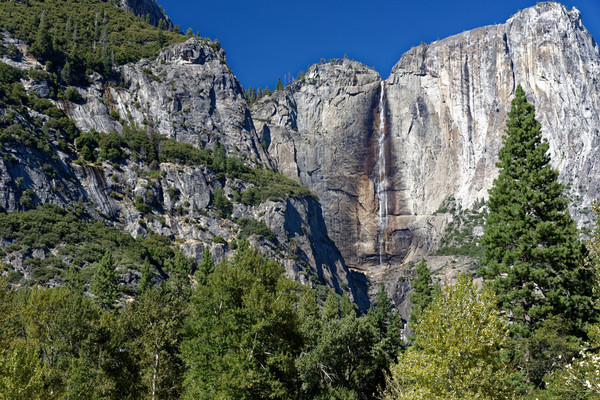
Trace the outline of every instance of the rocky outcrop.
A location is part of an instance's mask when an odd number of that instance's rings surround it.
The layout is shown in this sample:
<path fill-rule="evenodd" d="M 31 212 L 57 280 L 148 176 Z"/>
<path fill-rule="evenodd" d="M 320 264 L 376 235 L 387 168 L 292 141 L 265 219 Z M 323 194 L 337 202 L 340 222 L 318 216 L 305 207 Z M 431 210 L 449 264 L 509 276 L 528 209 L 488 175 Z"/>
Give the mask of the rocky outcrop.
<path fill-rule="evenodd" d="M 147 17 L 152 25 L 157 26 L 161 20 L 165 20 L 165 26 L 170 29 L 173 27 L 173 24 L 163 11 L 157 4 L 155 0 L 120 0 L 120 6 L 129 12 L 131 12 L 135 15 L 143 18 Z"/>
<path fill-rule="evenodd" d="M 340 60 L 333 62 L 312 66 L 303 78 L 284 90 L 264 99 L 253 107 L 253 117 L 274 164 L 279 171 L 308 187 L 317 194 L 321 202 L 329 236 L 334 240 L 348 264 L 359 269 L 365 262 L 366 257 L 378 262 L 377 245 L 373 240 L 378 226 L 378 208 L 374 201 L 375 194 L 373 181 L 377 154 L 377 139 L 374 129 L 380 119 L 376 112 L 380 93 L 380 77 L 378 73 L 357 62 L 348 60 Z"/>
<path fill-rule="evenodd" d="M 347 59 L 313 65 L 301 79 L 253 105 L 251 116 L 240 86 L 225 60 L 225 53 L 216 43 L 196 38 L 165 48 L 155 60 L 145 60 L 121 67 L 118 86 L 94 75 L 90 87 L 78 89 L 84 100 L 80 105 L 65 101 L 58 103 L 83 131 L 122 132 L 127 126 L 157 132 L 201 148 L 222 144 L 230 156 L 237 155 L 249 165 L 271 166 L 310 189 L 319 197 L 322 207 L 312 198 L 265 202 L 255 207 L 236 203 L 231 219 L 220 217 L 211 206 L 215 188 L 222 188 L 230 199 L 250 184 L 218 177 L 206 167 L 163 164 L 151 168 L 131 161 L 123 165 L 77 165 L 53 143 L 54 155 L 15 144 L 8 147 L 0 164 L 0 206 L 7 210 L 18 209 L 26 189 L 35 189 L 33 202 L 53 202 L 66 205 L 75 200 L 87 204 L 97 217 L 109 220 L 135 235 L 151 230 L 179 238 L 187 254 L 199 256 L 204 245 L 219 237 L 212 245 L 213 253 L 226 256 L 239 228 L 233 218 L 252 218 L 268 224 L 276 240 L 253 239 L 264 251 L 283 262 L 288 274 L 303 282 L 328 285 L 338 289 L 350 288 L 359 302 L 365 301 L 364 290 L 353 285 L 353 273 L 346 268 L 362 271 L 376 280 L 397 281 L 408 274 L 397 269 L 437 249 L 444 230 L 453 216 L 445 211 L 449 203 L 464 211 L 485 199 L 497 173 L 496 163 L 512 95 L 517 84 L 522 85 L 536 109 L 544 137 L 548 139 L 552 161 L 573 200 L 571 211 L 581 226 L 592 217 L 588 212 L 592 201 L 600 196 L 600 167 L 595 153 L 600 141 L 600 48 L 582 24 L 579 12 L 549 1 L 519 12 L 503 24 L 480 28 L 414 48 L 404 54 L 385 82 L 374 70 Z M 140 200 L 155 210 L 144 216 L 135 206 Z M 408 287 L 403 280 L 394 296 L 401 303 Z M 43 97 L 46 88 L 29 86 Z"/>
<path fill-rule="evenodd" d="M 519 12 L 502 25 L 484 27 L 413 49 L 403 56 L 387 81 L 389 107 L 395 162 L 405 166 L 395 178 L 405 185 L 406 213 L 416 215 L 433 213 L 449 197 L 455 197 L 463 207 L 467 208 L 480 198 L 485 198 L 497 172 L 495 164 L 514 90 L 517 84 L 523 85 L 530 102 L 536 106 L 536 117 L 541 122 L 543 135 L 548 140 L 553 165 L 560 171 L 561 180 L 570 186 L 569 193 L 581 197 L 572 203 L 572 211 L 581 221 L 580 212 L 598 197 L 600 170 L 597 164 L 596 148 L 600 142 L 600 81 L 600 52 L 596 43 L 582 24 L 579 11 L 567 9 L 558 3 L 547 2 Z"/>
<path fill-rule="evenodd" d="M 38 149 L 11 142 L 3 143 L 3 158 L 0 162 L 0 209 L 11 211 L 29 208 L 41 203 L 55 203 L 67 208 L 78 202 L 92 216 L 135 236 L 155 232 L 175 239 L 184 253 L 199 260 L 205 247 L 209 246 L 216 262 L 232 255 L 241 230 L 238 219 L 249 219 L 263 223 L 273 234 L 269 239 L 251 232 L 245 234 L 254 245 L 284 265 L 287 274 L 305 284 L 329 286 L 339 293 L 346 292 L 364 309 L 369 307 L 364 279 L 356 285 L 339 251 L 327 235 L 320 204 L 312 197 L 267 201 L 251 206 L 239 203 L 239 194 L 253 185 L 242 180 L 215 174 L 208 166 L 164 163 L 145 164 L 127 150 L 124 159 L 117 163 L 106 162 L 90 164 L 77 157 L 74 148 L 59 142 L 60 133 L 50 130 L 48 148 Z M 150 133 L 155 132 L 198 147 L 213 147 L 219 142 L 230 156 L 238 156 L 246 165 L 267 167 L 271 165 L 255 129 L 242 89 L 226 63 L 224 51 L 215 43 L 202 39 L 192 38 L 162 50 L 157 58 L 123 66 L 120 70 L 121 84 L 117 86 L 94 73 L 88 87 L 77 88 L 83 100 L 76 103 L 65 100 L 54 101 L 83 131 L 114 132 L 122 133 L 127 129 L 140 129 Z M 232 215 L 224 215 L 216 208 L 214 192 L 218 187 L 234 203 Z M 32 118 L 49 119 L 44 115 L 27 109 L 21 116 L 24 127 Z M 31 91 L 41 82 L 24 82 Z M 41 123 L 36 125 L 35 136 L 42 131 Z M 27 65 L 17 62 L 18 67 L 26 69 Z"/>
<path fill-rule="evenodd" d="M 211 147 L 217 142 L 221 143 L 230 155 L 237 155 L 249 161 L 265 165 L 269 163 L 255 130 L 248 106 L 243 96 L 243 90 L 225 61 L 225 51 L 215 43 L 204 39 L 190 38 L 186 42 L 172 45 L 161 51 L 156 60 L 144 60 L 120 68 L 122 86 L 108 86 L 97 74 L 93 78 L 93 84 L 88 88 L 79 90 L 86 101 L 81 104 L 70 104 L 63 108 L 82 130 L 94 129 L 100 132 L 122 132 L 124 124 L 135 125 L 199 147 Z"/>
<path fill-rule="evenodd" d="M 349 266 L 361 269 L 378 280 L 387 268 L 394 268 L 437 249 L 442 232 L 451 216 L 436 212 L 452 201 L 466 210 L 479 200 L 485 199 L 497 173 L 496 163 L 511 99 L 517 84 L 521 84 L 536 107 L 543 134 L 549 141 L 552 161 L 573 200 L 571 211 L 580 225 L 585 225 L 591 201 L 599 196 L 600 169 L 595 151 L 600 141 L 600 52 L 597 44 L 582 24 L 579 11 L 567 9 L 558 3 L 546 2 L 519 12 L 502 25 L 487 26 L 414 48 L 404 54 L 382 86 L 376 73 L 348 60 L 313 66 L 304 79 L 253 106 L 253 114 L 265 141 L 269 144 L 268 151 L 280 171 L 308 186 L 320 196 L 329 234 L 338 246 Z M 376 172 L 385 160 L 385 178 L 380 178 Z M 383 118 L 384 128 L 378 128 Z M 384 213 L 381 205 L 385 197 Z"/>
<path fill-rule="evenodd" d="M 235 203 L 231 218 L 223 216 L 214 206 L 214 190 L 223 187 L 228 194 L 247 186 L 244 182 L 232 180 L 220 181 L 210 169 L 202 166 L 190 166 L 167 163 L 160 164 L 158 170 L 152 170 L 146 165 L 132 160 L 122 163 L 78 164 L 68 155 L 58 151 L 50 153 L 18 145 L 4 145 L 3 149 L 6 156 L 0 159 L 0 210 L 15 211 L 31 208 L 38 204 L 53 203 L 69 209 L 77 203 L 92 216 L 135 236 L 144 235 L 152 231 L 176 239 L 185 254 L 200 261 L 204 247 L 209 246 L 216 262 L 231 255 L 240 230 L 237 219 L 250 219 L 262 222 L 273 232 L 273 237 L 268 240 L 261 236 L 249 235 L 250 242 L 284 266 L 287 275 L 305 284 L 329 286 L 340 293 L 347 292 L 364 310 L 369 306 L 365 288 L 354 283 L 341 255 L 327 234 L 319 203 L 311 197 L 271 201 L 252 206 Z M 22 200 L 29 195 L 30 201 Z"/>

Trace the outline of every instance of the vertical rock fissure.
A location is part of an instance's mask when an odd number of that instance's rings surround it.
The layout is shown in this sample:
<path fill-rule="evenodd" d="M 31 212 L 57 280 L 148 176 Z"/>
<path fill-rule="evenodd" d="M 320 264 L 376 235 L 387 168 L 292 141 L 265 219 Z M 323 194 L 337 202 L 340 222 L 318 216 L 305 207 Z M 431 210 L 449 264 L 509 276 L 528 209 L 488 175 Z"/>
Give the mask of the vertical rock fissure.
<path fill-rule="evenodd" d="M 387 175 L 386 148 L 386 132 L 385 103 L 385 84 L 383 80 L 380 85 L 380 91 L 378 109 L 379 115 L 378 138 L 378 152 L 376 168 L 377 172 L 376 182 L 375 182 L 378 201 L 379 211 L 378 238 L 379 252 L 379 263 L 382 268 L 386 249 L 385 231 L 388 223 L 388 191 L 389 183 Z"/>

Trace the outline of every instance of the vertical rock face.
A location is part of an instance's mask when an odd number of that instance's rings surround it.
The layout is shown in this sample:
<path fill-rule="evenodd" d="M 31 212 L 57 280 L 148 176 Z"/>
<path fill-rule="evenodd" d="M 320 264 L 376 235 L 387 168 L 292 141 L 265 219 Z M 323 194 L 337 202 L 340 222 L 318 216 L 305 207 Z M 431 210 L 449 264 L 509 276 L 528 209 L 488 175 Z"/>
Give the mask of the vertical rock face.
<path fill-rule="evenodd" d="M 340 60 L 333 62 L 312 66 L 304 77 L 293 85 L 264 99 L 253 108 L 253 117 L 274 164 L 279 171 L 307 186 L 317 194 L 323 206 L 323 212 L 329 236 L 334 240 L 348 264 L 357 267 L 363 264 L 363 257 L 371 257 L 378 260 L 376 245 L 372 239 L 376 235 L 378 223 L 378 211 L 374 184 L 378 137 L 374 134 L 379 123 L 378 106 L 381 78 L 375 71 L 351 60 Z"/>
<path fill-rule="evenodd" d="M 484 27 L 413 49 L 403 56 L 387 81 L 391 128 L 393 132 L 395 164 L 406 166 L 395 178 L 405 183 L 408 214 L 430 214 L 440 207 L 446 198 L 453 196 L 465 207 L 469 207 L 479 198 L 485 198 L 497 172 L 495 165 L 513 93 L 517 84 L 521 84 L 536 108 L 536 116 L 541 123 L 544 136 L 548 139 L 553 165 L 559 169 L 563 182 L 571 184 L 571 193 L 582 195 L 582 200 L 573 207 L 589 206 L 592 199 L 597 198 L 599 172 L 595 151 L 600 139 L 599 129 L 600 59 L 598 46 L 583 26 L 577 10 L 567 11 L 561 4 L 549 2 L 521 11 L 502 25 Z"/>
<path fill-rule="evenodd" d="M 412 49 L 402 56 L 383 86 L 385 107 L 379 112 L 380 79 L 375 72 L 347 60 L 312 67 L 303 79 L 254 106 L 253 115 L 263 123 L 257 125 L 269 147 L 268 151 L 280 171 L 308 186 L 320 196 L 329 233 L 351 267 L 363 269 L 375 277 L 389 266 L 396 266 L 436 249 L 448 216 L 433 214 L 452 198 L 464 208 L 469 208 L 479 199 L 485 199 L 497 173 L 496 162 L 514 89 L 520 83 L 536 108 L 536 115 L 549 142 L 552 161 L 574 199 L 572 212 L 579 223 L 584 223 L 586 210 L 599 194 L 600 169 L 595 152 L 600 141 L 600 52 L 597 44 L 582 24 L 579 11 L 567 9 L 558 3 L 548 2 L 520 11 L 502 25 L 483 27 Z M 378 162 L 378 124 L 383 116 L 385 120 L 384 136 L 387 188 L 386 226 L 378 231 L 381 196 L 377 196 L 377 179 L 374 169 Z"/>
<path fill-rule="evenodd" d="M 120 6 L 127 11 L 131 12 L 137 16 L 143 17 L 148 16 L 151 24 L 158 26 L 160 20 L 164 20 L 166 24 L 167 28 L 172 28 L 172 23 L 168 17 L 164 13 L 161 8 L 157 5 L 155 0 L 120 0 Z"/>

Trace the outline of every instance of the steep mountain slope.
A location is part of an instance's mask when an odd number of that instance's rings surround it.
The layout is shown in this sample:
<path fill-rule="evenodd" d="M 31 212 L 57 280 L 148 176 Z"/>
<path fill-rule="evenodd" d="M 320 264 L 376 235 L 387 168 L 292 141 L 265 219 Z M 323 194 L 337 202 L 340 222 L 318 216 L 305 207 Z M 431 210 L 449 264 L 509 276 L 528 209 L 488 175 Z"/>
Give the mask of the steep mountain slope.
<path fill-rule="evenodd" d="M 162 49 L 156 58 L 113 67 L 108 71 L 91 73 L 80 86 L 68 86 L 63 71 L 46 71 L 26 42 L 5 33 L 3 49 L 17 45 L 17 51 L 1 51 L 2 93 L 4 101 L 1 110 L 0 208 L 8 212 L 30 209 L 44 203 L 79 208 L 87 215 L 132 235 L 144 237 L 158 233 L 168 238 L 187 255 L 199 261 L 204 248 L 209 247 L 216 261 L 228 256 L 235 249 L 238 238 L 247 237 L 266 254 L 282 263 L 288 275 L 302 282 L 346 292 L 364 309 L 368 306 L 365 287 L 355 287 L 339 252 L 327 235 L 319 203 L 310 192 L 271 170 L 270 163 L 256 133 L 241 87 L 226 63 L 225 53 L 217 43 L 195 37 Z M 24 277 L 32 276 L 32 270 L 54 249 L 46 248 L 23 251 L 22 244 L 9 240 L 2 242 L 4 261 Z M 121 271 L 123 275 L 139 277 L 139 264 L 130 271 Z M 120 13 L 111 8 L 111 18 L 121 18 Z M 53 277 L 59 281 L 65 274 L 57 273 Z M 87 262 L 74 267 L 87 268 Z"/>
<path fill-rule="evenodd" d="M 173 24 L 160 7 L 152 0 L 119 0 L 120 6 L 126 10 L 131 12 L 137 16 L 145 18 L 148 16 L 149 22 L 158 27 L 159 21 L 164 20 L 167 28 L 172 28 Z"/>
<path fill-rule="evenodd" d="M 239 235 L 258 220 L 274 233 L 269 239 L 254 237 L 264 251 L 283 262 L 290 277 L 351 291 L 362 306 L 367 304 L 364 282 L 345 266 L 386 282 L 401 302 L 408 287 L 401 267 L 450 243 L 461 246 L 444 236 L 461 222 L 471 229 L 482 221 L 483 202 L 497 172 L 495 164 L 514 87 L 520 82 L 536 107 L 554 164 L 573 199 L 572 212 L 581 226 L 588 224 L 591 201 L 598 197 L 600 173 L 595 152 L 600 136 L 600 49 L 583 26 L 579 12 L 549 1 L 519 12 L 502 25 L 484 27 L 412 49 L 401 58 L 388 79 L 357 62 L 344 59 L 314 65 L 299 81 L 260 100 L 250 109 L 218 43 L 203 39 L 168 36 L 170 45 L 150 59 L 139 59 L 141 52 L 127 65 L 119 43 L 106 42 L 103 59 L 95 55 L 85 62 L 94 71 L 74 87 L 67 70 L 71 37 L 75 47 L 79 39 L 67 29 L 52 34 L 63 35 L 59 68 L 45 72 L 39 55 L 29 47 L 39 45 L 43 23 L 37 36 L 7 24 L 1 60 L 23 70 L 37 69 L 16 79 L 30 92 L 3 109 L 0 205 L 7 212 L 53 202 L 66 207 L 75 201 L 83 203 L 89 214 L 136 236 L 154 231 L 177 239 L 186 253 L 197 258 L 208 243 L 217 259 L 229 253 Z M 121 2 L 121 6 L 141 15 L 153 14 L 144 8 L 149 2 Z M 305 191 L 269 171 L 271 167 L 316 193 L 319 203 Z M 160 46 L 166 33 L 150 26 L 143 32 Z M 112 9 L 104 16 L 104 26 L 109 28 L 123 16 Z M 90 29 L 83 44 L 94 50 L 98 34 Z M 90 28 L 99 23 L 100 11 L 88 14 Z M 49 12 L 49 16 L 72 28 L 71 20 Z M 109 60 L 110 48 L 123 64 Z"/>

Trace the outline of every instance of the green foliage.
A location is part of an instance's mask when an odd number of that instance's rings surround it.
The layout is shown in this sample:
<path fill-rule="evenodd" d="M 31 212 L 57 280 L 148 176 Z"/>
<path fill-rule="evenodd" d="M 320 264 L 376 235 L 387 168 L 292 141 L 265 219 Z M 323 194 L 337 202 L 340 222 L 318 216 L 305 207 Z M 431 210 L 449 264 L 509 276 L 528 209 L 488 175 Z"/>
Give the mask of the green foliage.
<path fill-rule="evenodd" d="M 152 272 L 152 267 L 146 258 L 142 267 L 141 272 L 141 277 L 138 283 L 137 289 L 139 294 L 143 294 L 146 291 L 154 287 L 155 285 L 154 278 Z"/>
<path fill-rule="evenodd" d="M 244 88 L 244 96 L 250 106 L 252 105 L 264 97 L 269 96 L 274 92 L 267 87 L 263 88 L 265 89 L 260 88 L 256 89 L 251 84 L 248 88 Z"/>
<path fill-rule="evenodd" d="M 509 382 L 514 372 L 507 361 L 503 358 L 501 349 L 508 343 L 508 328 L 500 317 L 496 307 L 496 297 L 490 290 L 478 291 L 468 275 L 461 275 L 456 284 L 434 298 L 430 306 L 424 310 L 420 319 L 414 327 L 415 337 L 414 345 L 399 356 L 397 364 L 392 366 L 387 388 L 383 393 L 383 399 L 507 399 L 514 397 L 514 392 Z"/>
<path fill-rule="evenodd" d="M 3 348 L 0 353 L 0 397 L 7 399 L 20 399 L 24 400 L 29 399 L 44 399 L 49 398 L 50 394 L 45 385 L 46 376 L 48 372 L 41 360 L 39 350 L 25 341 L 21 340 L 14 340 L 8 348 Z"/>
<path fill-rule="evenodd" d="M 409 320 L 411 327 L 417 323 L 422 313 L 430 304 L 432 300 L 434 292 L 433 284 L 431 274 L 426 262 L 423 258 L 416 267 L 416 276 L 412 284 L 412 292 L 409 297 L 412 304 Z"/>
<path fill-rule="evenodd" d="M 27 189 L 23 191 L 19 200 L 20 205 L 25 209 L 29 209 L 33 205 L 34 197 L 34 193 L 32 189 Z"/>
<path fill-rule="evenodd" d="M 75 141 L 76 147 L 81 153 L 84 160 L 90 162 L 95 162 L 97 158 L 96 152 L 95 150 L 98 145 L 99 135 L 97 132 L 93 131 L 91 132 L 86 132 L 81 134 Z"/>
<path fill-rule="evenodd" d="M 285 88 L 284 87 L 281 81 L 281 78 L 278 78 L 278 81 L 276 85 L 276 91 L 281 91 Z"/>
<path fill-rule="evenodd" d="M 187 398 L 203 399 L 226 398 L 290 398 L 294 392 L 294 378 L 295 374 L 294 357 L 298 352 L 301 342 L 295 308 L 297 284 L 284 276 L 282 267 L 242 242 L 233 260 L 219 264 L 210 276 L 206 285 L 199 285 L 194 292 L 186 325 L 186 336 L 182 346 L 182 357 L 188 367 L 184 383 Z"/>
<path fill-rule="evenodd" d="M 135 398 L 179 399 L 181 393 L 184 367 L 179 355 L 183 323 L 186 313 L 186 305 L 173 293 L 166 289 L 149 288 L 123 309 L 119 318 L 124 334 L 124 339 L 129 350 L 134 363 L 139 369 L 139 385 Z"/>
<path fill-rule="evenodd" d="M 318 302 L 314 292 L 306 289 L 300 301 L 299 312 L 304 340 L 304 347 L 296 362 L 301 383 L 301 398 L 333 399 L 344 399 L 373 398 L 377 387 L 384 384 L 384 375 L 391 361 L 395 359 L 402 345 L 400 335 L 400 319 L 398 314 L 392 307 L 383 286 L 377 296 L 376 303 L 366 316 L 358 317 L 353 308 L 347 306 L 347 297 L 342 296 L 341 302 L 339 296 L 329 290 L 323 310 L 319 311 Z"/>
<path fill-rule="evenodd" d="M 0 354 L 0 392 L 2 398 L 27 399 L 73 398 L 106 399 L 133 398 L 136 389 L 134 368 L 128 361 L 129 354 L 119 350 L 114 321 L 110 315 L 101 313 L 87 297 L 63 288 L 51 289 L 24 289 L 17 292 L 8 291 L 4 286 L 0 290 L 0 319 L 2 323 L 0 330 L 0 340 L 4 340 Z"/>
<path fill-rule="evenodd" d="M 575 224 L 569 214 L 567 200 L 563 194 L 563 185 L 557 182 L 558 172 L 552 168 L 547 154 L 548 144 L 541 136 L 540 125 L 535 119 L 534 107 L 526 101 L 524 90 L 518 86 L 508 119 L 504 145 L 499 154 L 499 175 L 490 191 L 489 212 L 482 241 L 485 252 L 484 265 L 480 272 L 497 294 L 500 307 L 507 312 L 511 322 L 511 329 L 515 334 L 529 336 L 535 328 L 551 315 L 562 316 L 572 330 L 581 334 L 586 322 L 595 316 L 591 309 L 593 278 L 589 270 L 583 267 L 582 249 Z"/>
<path fill-rule="evenodd" d="M 55 260 L 64 258 L 71 260 L 69 267 L 75 267 L 77 286 L 88 284 L 91 274 L 88 270 L 88 265 L 99 262 L 108 249 L 117 263 L 125 269 L 139 270 L 146 260 L 159 271 L 167 271 L 166 261 L 175 258 L 178 251 L 172 249 L 172 239 L 152 233 L 145 237 L 139 236 L 136 240 L 128 234 L 119 231 L 100 222 L 91 221 L 83 215 L 62 209 L 55 205 L 45 204 L 29 211 L 0 214 L 0 236 L 13 245 L 11 251 L 21 251 L 25 256 L 25 263 L 33 274 L 36 269 L 42 266 L 58 270 L 58 277 L 66 273 L 63 263 L 52 264 L 53 257 L 48 257 L 43 261 L 39 260 L 39 264 L 28 261 L 33 259 L 31 255 L 33 249 L 42 249 L 47 254 L 56 254 Z"/>
<path fill-rule="evenodd" d="M 241 218 L 236 221 L 240 228 L 240 236 L 250 236 L 255 235 L 259 237 L 262 237 L 271 242 L 275 242 L 276 240 L 275 234 L 273 232 L 264 222 L 249 218 Z"/>
<path fill-rule="evenodd" d="M 100 157 L 113 162 L 116 162 L 120 160 L 124 157 L 123 149 L 126 145 L 125 139 L 122 136 L 115 132 L 113 132 L 102 137 L 99 142 L 100 152 Z"/>
<path fill-rule="evenodd" d="M 208 277 L 211 275 L 214 270 L 214 262 L 208 246 L 206 246 L 203 252 L 201 261 L 198 266 L 198 270 L 196 274 L 196 278 L 199 285 L 206 285 L 208 281 Z"/>
<path fill-rule="evenodd" d="M 173 258 L 168 259 L 165 263 L 166 268 L 169 273 L 170 277 L 168 281 L 169 286 L 175 295 L 180 298 L 187 300 L 191 294 L 191 284 L 190 280 L 194 266 L 191 260 L 189 259 L 180 252 L 177 252 Z"/>
<path fill-rule="evenodd" d="M 561 360 L 565 364 L 563 368 L 557 369 L 550 375 L 545 376 L 546 390 L 534 392 L 529 398 L 537 397 L 541 399 L 555 399 L 557 398 L 569 400 L 590 400 L 599 398 L 600 394 L 600 377 L 598 373 L 600 369 L 600 356 L 599 352 L 600 326 L 596 324 L 589 330 L 593 338 L 592 342 L 588 348 L 582 350 L 574 357 Z"/>
<path fill-rule="evenodd" d="M 478 259 L 483 256 L 483 248 L 480 243 L 480 236 L 474 234 L 475 228 L 484 226 L 487 214 L 487 210 L 480 210 L 484 203 L 481 201 L 476 202 L 471 209 L 463 209 L 460 205 L 457 205 L 454 198 L 451 198 L 446 201 L 445 206 L 433 214 L 444 213 L 450 213 L 455 216 L 445 229 L 443 237 L 441 241 L 442 248 L 434 254 L 440 256 L 449 255 L 473 257 Z"/>
<path fill-rule="evenodd" d="M 242 193 L 242 203 L 250 205 L 256 205 L 268 200 L 275 201 L 280 201 L 286 198 L 311 197 L 315 198 L 315 195 L 311 193 L 309 189 L 299 185 L 294 181 L 270 169 L 265 169 L 260 167 L 256 167 L 239 175 L 239 178 L 255 185 Z"/>
<path fill-rule="evenodd" d="M 213 191 L 213 205 L 219 212 L 221 217 L 226 218 L 230 217 L 233 207 L 232 202 L 226 197 L 222 188 L 218 187 Z"/>
<path fill-rule="evenodd" d="M 12 2 L 10 6 L 0 8 L 0 29 L 7 32 L 31 45 L 31 53 L 42 61 L 49 61 L 52 69 L 62 68 L 61 78 L 68 85 L 86 83 L 86 74 L 94 70 L 108 77 L 113 67 L 144 58 L 153 58 L 163 46 L 186 40 L 185 36 L 174 32 L 162 31 L 118 7 L 100 0 L 44 2 L 39 0 L 32 0 L 25 2 Z"/>
<path fill-rule="evenodd" d="M 102 309 L 109 310 L 113 309 L 118 298 L 118 277 L 116 270 L 115 262 L 110 252 L 106 250 L 106 252 L 96 267 L 90 286 L 90 291 L 94 296 L 94 300 Z"/>
<path fill-rule="evenodd" d="M 520 386 L 528 385 L 534 387 L 543 388 L 545 384 L 545 376 L 550 374 L 554 371 L 560 369 L 570 360 L 577 356 L 582 344 L 580 340 L 572 336 L 569 331 L 569 324 L 560 317 L 550 317 L 542 322 L 538 328 L 528 337 L 515 339 L 509 347 L 515 364 L 522 372 L 521 381 L 525 380 Z"/>

